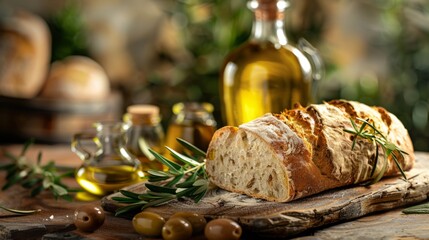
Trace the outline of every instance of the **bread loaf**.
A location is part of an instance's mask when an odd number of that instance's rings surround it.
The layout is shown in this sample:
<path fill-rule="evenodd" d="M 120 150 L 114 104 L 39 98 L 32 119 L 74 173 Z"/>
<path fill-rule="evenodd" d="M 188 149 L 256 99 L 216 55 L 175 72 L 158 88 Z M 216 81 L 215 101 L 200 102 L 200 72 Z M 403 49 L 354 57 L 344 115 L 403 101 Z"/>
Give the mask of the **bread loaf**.
<path fill-rule="evenodd" d="M 81 56 L 69 56 L 64 59 L 56 61 L 52 64 L 46 82 L 41 91 L 40 97 L 55 99 L 63 99 L 73 101 L 97 101 L 105 99 L 110 94 L 110 82 L 108 77 L 103 68 L 96 62 L 89 57 Z"/>
<path fill-rule="evenodd" d="M 208 148 L 207 155 L 206 170 L 211 181 L 221 188 L 231 191 L 246 194 L 253 197 L 279 202 L 286 202 L 321 192 L 328 189 L 364 182 L 369 180 L 380 173 L 385 156 L 381 148 L 378 149 L 379 156 L 373 177 L 371 173 L 376 156 L 376 145 L 368 140 L 358 137 L 352 151 L 353 134 L 347 133 L 343 129 L 352 129 L 351 118 L 359 127 L 362 123 L 356 118 L 369 119 L 386 137 L 390 141 L 407 153 L 403 157 L 398 154 L 400 164 L 405 171 L 412 168 L 414 161 L 413 145 L 407 131 L 397 117 L 380 107 L 371 107 L 354 101 L 336 100 L 321 104 L 315 104 L 304 108 L 299 106 L 295 109 L 285 111 L 280 114 L 268 114 L 237 127 L 227 126 L 216 131 Z M 397 175 L 399 171 L 391 157 L 387 161 L 387 169 L 383 176 Z"/>
<path fill-rule="evenodd" d="M 0 17 L 0 95 L 11 97 L 24 98 L 32 98 L 37 95 L 45 82 L 46 76 L 48 70 L 51 52 L 51 36 L 47 25 L 42 18 L 29 12 L 19 11 Z"/>

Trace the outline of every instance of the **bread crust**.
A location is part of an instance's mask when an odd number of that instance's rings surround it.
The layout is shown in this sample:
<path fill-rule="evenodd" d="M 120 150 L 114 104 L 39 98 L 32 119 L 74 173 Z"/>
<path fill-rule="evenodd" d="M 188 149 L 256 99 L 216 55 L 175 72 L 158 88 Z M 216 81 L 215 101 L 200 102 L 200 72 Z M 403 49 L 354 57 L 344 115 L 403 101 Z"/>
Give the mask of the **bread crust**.
<path fill-rule="evenodd" d="M 311 195 L 329 189 L 364 182 L 370 180 L 377 148 L 372 142 L 361 138 L 356 139 L 356 144 L 352 151 L 353 138 L 352 134 L 346 133 L 343 129 L 352 129 L 351 119 L 355 119 L 358 126 L 362 124 L 356 118 L 366 119 L 372 123 L 393 143 L 409 154 L 399 158 L 403 170 L 410 170 L 415 162 L 413 146 L 407 131 L 399 120 L 392 114 L 380 107 L 371 107 L 358 102 L 342 100 L 335 100 L 321 104 L 314 104 L 305 108 L 298 105 L 295 109 L 285 111 L 279 114 L 268 114 L 237 127 L 226 126 L 218 130 L 213 137 L 207 152 L 207 172 L 210 180 L 215 184 L 227 190 L 246 194 L 253 197 L 279 202 L 285 202 Z M 393 160 L 389 157 L 385 176 L 397 175 L 399 172 Z M 383 160 L 377 162 L 374 177 L 381 171 Z M 384 152 L 379 148 L 379 159 L 384 159 Z"/>

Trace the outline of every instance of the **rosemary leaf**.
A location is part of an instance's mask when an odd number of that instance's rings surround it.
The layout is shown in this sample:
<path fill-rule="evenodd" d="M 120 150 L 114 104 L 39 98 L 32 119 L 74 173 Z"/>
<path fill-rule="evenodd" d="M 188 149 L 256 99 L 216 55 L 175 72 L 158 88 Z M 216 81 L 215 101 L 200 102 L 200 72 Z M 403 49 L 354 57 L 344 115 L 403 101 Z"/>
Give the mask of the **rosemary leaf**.
<path fill-rule="evenodd" d="M 167 177 L 167 180 L 170 176 L 171 178 L 171 175 L 163 171 L 155 170 L 149 169 L 151 170 L 146 171 L 151 175 L 161 177 Z"/>
<path fill-rule="evenodd" d="M 167 182 L 165 186 L 168 187 L 174 187 L 174 185 L 175 185 L 183 178 L 184 174 L 179 174 L 170 181 L 168 183 Z"/>
<path fill-rule="evenodd" d="M 196 166 L 200 163 L 196 161 L 182 154 L 181 154 L 174 150 L 168 147 L 166 147 L 170 152 L 172 155 L 174 157 L 179 160 L 181 160 L 184 164 L 188 164 L 192 166 Z"/>
<path fill-rule="evenodd" d="M 40 209 L 32 210 L 21 210 L 10 208 L 5 207 L 1 205 L 0 204 L 0 208 L 7 211 L 12 213 L 25 215 L 28 214 L 32 214 L 38 212 L 42 211 Z"/>
<path fill-rule="evenodd" d="M 147 183 L 145 184 L 146 188 L 147 188 L 152 191 L 157 192 L 162 192 L 174 194 L 176 191 L 176 189 L 171 187 L 165 187 L 151 184 Z"/>
<path fill-rule="evenodd" d="M 118 208 L 115 212 L 115 216 L 118 216 L 123 215 L 127 213 L 136 211 L 137 210 L 143 210 L 141 209 L 142 207 L 147 202 L 143 201 L 139 201 L 141 202 L 133 203 L 132 204 L 122 207 Z"/>
<path fill-rule="evenodd" d="M 167 203 L 177 198 L 175 197 L 177 196 L 172 195 L 170 196 L 165 198 L 161 198 L 156 200 L 151 201 L 147 203 L 142 206 L 141 210 L 145 209 L 149 207 L 155 206 L 159 206 Z"/>
<path fill-rule="evenodd" d="M 406 214 L 429 214 L 429 202 L 427 203 L 426 203 L 410 207 L 403 210 L 402 212 Z"/>
<path fill-rule="evenodd" d="M 125 196 L 129 198 L 135 199 L 139 199 L 139 194 L 137 194 L 133 192 L 124 190 L 120 190 L 120 193 Z"/>
<path fill-rule="evenodd" d="M 112 200 L 122 203 L 134 203 L 135 201 L 136 200 L 128 198 L 122 197 L 112 197 Z"/>
<path fill-rule="evenodd" d="M 180 165 L 174 162 L 169 160 L 160 154 L 156 152 L 151 149 L 148 150 L 154 155 L 156 159 L 165 165 L 170 169 L 168 170 L 173 172 L 171 173 L 178 173 L 179 170 L 180 172 L 181 167 Z"/>
<path fill-rule="evenodd" d="M 189 150 L 194 154 L 197 159 L 204 159 L 206 157 L 206 153 L 200 149 L 193 145 L 183 139 L 179 138 L 177 138 L 177 141 L 184 147 Z"/>

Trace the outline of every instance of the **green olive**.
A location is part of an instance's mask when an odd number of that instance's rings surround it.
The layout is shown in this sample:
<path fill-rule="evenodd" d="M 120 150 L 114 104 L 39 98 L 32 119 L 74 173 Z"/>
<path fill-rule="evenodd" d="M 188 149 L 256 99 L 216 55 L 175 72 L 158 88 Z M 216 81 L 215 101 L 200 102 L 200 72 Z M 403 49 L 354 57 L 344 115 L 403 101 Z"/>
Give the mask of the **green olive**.
<path fill-rule="evenodd" d="M 185 219 L 191 223 L 193 232 L 193 235 L 197 235 L 203 233 L 204 231 L 204 229 L 207 223 L 206 219 L 202 216 L 196 213 L 190 212 L 177 212 L 171 216 L 170 219 L 176 217 L 181 217 Z"/>
<path fill-rule="evenodd" d="M 181 217 L 173 217 L 175 218 L 170 218 L 165 224 L 162 229 L 162 236 L 164 240 L 184 240 L 189 239 L 192 235 L 192 227 L 191 223 L 187 220 Z"/>
<path fill-rule="evenodd" d="M 210 240 L 220 239 L 225 240 L 233 240 L 240 239 L 240 238 L 242 234 L 242 229 L 240 225 L 236 222 L 232 220 L 228 219 L 214 219 L 216 220 L 209 221 L 206 226 L 205 229 L 204 234 L 207 239 Z"/>
<path fill-rule="evenodd" d="M 144 236 L 149 237 L 157 237 L 161 236 L 162 232 L 162 228 L 165 223 L 165 219 L 161 216 L 160 215 L 153 212 L 145 211 L 144 211 L 135 215 L 132 220 L 133 227 L 136 232 Z"/>
<path fill-rule="evenodd" d="M 92 232 L 99 228 L 104 222 L 105 220 L 105 214 L 101 207 L 88 205 L 86 205 L 76 209 L 74 213 L 74 223 L 77 228 L 81 231 L 88 232 Z"/>

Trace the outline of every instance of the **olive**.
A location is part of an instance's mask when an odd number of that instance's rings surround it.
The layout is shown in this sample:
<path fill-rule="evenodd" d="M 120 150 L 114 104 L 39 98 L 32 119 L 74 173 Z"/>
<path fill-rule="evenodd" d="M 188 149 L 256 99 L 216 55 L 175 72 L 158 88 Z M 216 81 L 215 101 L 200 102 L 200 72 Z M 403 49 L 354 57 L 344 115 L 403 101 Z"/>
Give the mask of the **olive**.
<path fill-rule="evenodd" d="M 161 236 L 162 232 L 162 228 L 165 223 L 165 219 L 163 217 L 156 213 L 147 211 L 143 211 L 135 215 L 132 220 L 132 224 L 135 231 L 140 234 L 147 237 L 157 237 Z"/>
<path fill-rule="evenodd" d="M 85 232 L 92 232 L 99 228 L 104 222 L 105 220 L 105 214 L 101 207 L 88 205 L 86 205 L 76 209 L 74 213 L 74 223 L 77 228 L 78 229 Z"/>
<path fill-rule="evenodd" d="M 225 240 L 233 240 L 240 239 L 240 238 L 242 234 L 242 229 L 240 225 L 236 222 L 232 220 L 228 219 L 214 219 L 216 220 L 209 221 L 206 226 L 205 229 L 204 234 L 207 239 L 210 240 L 220 239 Z"/>
<path fill-rule="evenodd" d="M 175 218 L 170 218 L 165 224 L 162 229 L 162 236 L 164 240 L 182 240 L 189 239 L 192 235 L 192 227 L 191 223 L 187 220 L 181 217 L 173 217 Z"/>
<path fill-rule="evenodd" d="M 171 216 L 170 219 L 176 217 L 181 217 L 185 219 L 190 222 L 191 226 L 192 224 L 193 235 L 197 235 L 203 233 L 204 231 L 204 229 L 207 223 L 206 219 L 202 216 L 196 213 L 190 212 L 177 212 Z"/>

